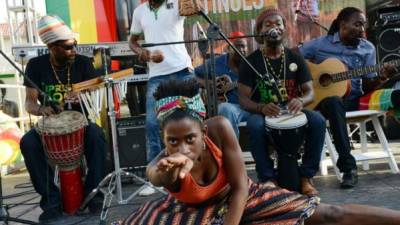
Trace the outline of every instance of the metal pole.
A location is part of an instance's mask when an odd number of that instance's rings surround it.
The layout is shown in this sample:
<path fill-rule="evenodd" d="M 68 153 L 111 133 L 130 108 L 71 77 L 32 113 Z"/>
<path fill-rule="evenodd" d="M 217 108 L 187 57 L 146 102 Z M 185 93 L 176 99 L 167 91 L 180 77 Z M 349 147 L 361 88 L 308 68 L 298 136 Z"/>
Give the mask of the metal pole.
<path fill-rule="evenodd" d="M 33 33 L 31 17 L 31 12 L 34 16 L 34 11 L 32 7 L 30 7 L 30 3 L 29 5 L 30 0 L 23 0 L 22 2 L 24 6 L 25 10 L 24 15 L 25 13 L 25 20 L 27 27 L 26 26 L 27 32 L 27 43 L 31 45 L 34 44 Z"/>
<path fill-rule="evenodd" d="M 6 0 L 6 4 L 8 19 L 8 24 L 10 27 L 10 32 L 11 42 L 13 46 L 15 44 L 14 29 L 14 25 L 11 17 L 12 17 L 11 13 L 14 12 L 10 10 L 10 7 L 9 0 Z"/>
<path fill-rule="evenodd" d="M 120 204 L 123 200 L 122 195 L 121 173 L 119 157 L 118 145 L 117 140 L 116 119 L 116 113 L 114 109 L 113 96 L 113 78 L 110 77 L 105 79 L 107 91 L 107 95 L 108 113 L 110 119 L 111 139 L 112 137 L 113 152 L 115 169 L 116 183 L 117 199 Z"/>
<path fill-rule="evenodd" d="M 211 117 L 216 116 L 218 113 L 218 104 L 217 100 L 216 85 L 215 60 L 215 56 L 214 47 L 215 39 L 218 35 L 217 31 L 220 29 L 215 24 L 211 24 L 208 29 L 207 32 L 208 39 L 210 47 L 210 66 L 209 73 L 211 76 L 211 80 L 212 84 L 211 87 L 207 86 L 207 98 L 210 99 L 209 104 L 210 102 L 208 115 Z M 206 79 L 208 80 L 208 73 Z"/>

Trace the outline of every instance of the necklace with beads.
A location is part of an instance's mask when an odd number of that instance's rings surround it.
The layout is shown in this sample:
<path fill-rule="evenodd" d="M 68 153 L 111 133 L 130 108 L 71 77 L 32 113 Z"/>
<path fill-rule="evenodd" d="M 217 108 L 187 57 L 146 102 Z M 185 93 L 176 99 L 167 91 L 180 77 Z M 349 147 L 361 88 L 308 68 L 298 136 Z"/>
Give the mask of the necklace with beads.
<path fill-rule="evenodd" d="M 272 66 L 264 50 L 263 52 L 262 50 L 263 60 L 266 72 L 268 73 L 270 72 L 275 80 L 278 86 L 279 91 L 283 101 L 284 101 L 288 100 L 288 96 L 285 84 L 286 76 L 286 66 L 285 51 L 286 50 L 282 49 L 282 53 L 280 57 L 281 59 L 279 73 L 276 73 L 276 72 Z M 281 81 L 281 77 L 283 78 Z"/>
<path fill-rule="evenodd" d="M 70 82 L 71 75 L 70 72 L 70 66 L 68 63 L 67 70 L 67 82 L 66 89 L 67 87 L 67 92 L 71 92 L 72 90 L 72 86 Z M 57 73 L 55 68 L 51 62 L 50 61 L 51 68 L 52 66 L 53 73 L 57 81 L 60 85 L 64 85 L 61 81 Z"/>

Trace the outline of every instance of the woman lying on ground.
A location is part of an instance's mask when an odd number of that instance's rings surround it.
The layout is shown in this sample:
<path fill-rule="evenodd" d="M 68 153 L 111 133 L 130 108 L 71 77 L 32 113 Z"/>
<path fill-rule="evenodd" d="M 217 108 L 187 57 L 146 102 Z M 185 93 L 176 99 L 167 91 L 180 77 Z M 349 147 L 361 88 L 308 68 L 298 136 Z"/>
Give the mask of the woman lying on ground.
<path fill-rule="evenodd" d="M 189 224 L 193 225 L 208 224 L 218 225 L 259 224 L 278 225 L 313 224 L 368 225 L 372 224 L 387 225 L 400 224 L 400 212 L 376 207 L 356 205 L 336 206 L 319 203 L 319 197 L 309 197 L 274 186 L 272 183 L 256 184 L 249 179 L 241 155 L 241 149 L 234 132 L 228 120 L 222 117 L 216 117 L 203 121 L 205 117 L 205 108 L 198 91 L 198 84 L 193 80 L 183 81 L 171 80 L 161 83 L 154 95 L 157 101 L 156 109 L 161 126 L 163 141 L 166 147 L 147 167 L 147 176 L 154 185 L 164 187 L 171 194 L 148 202 L 126 219 L 123 223 L 132 225 L 175 224 L 184 225 Z"/>

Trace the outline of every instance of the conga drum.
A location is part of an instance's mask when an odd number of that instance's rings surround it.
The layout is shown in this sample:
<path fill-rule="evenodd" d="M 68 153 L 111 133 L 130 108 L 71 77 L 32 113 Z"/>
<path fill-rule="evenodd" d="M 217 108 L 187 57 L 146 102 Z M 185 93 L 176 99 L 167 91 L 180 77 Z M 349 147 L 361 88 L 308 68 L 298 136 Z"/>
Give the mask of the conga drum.
<path fill-rule="evenodd" d="M 64 212 L 71 214 L 75 213 L 80 206 L 83 200 L 83 188 L 81 174 L 81 169 L 80 165 L 83 153 L 84 141 L 84 129 L 87 124 L 87 120 L 80 112 L 74 111 L 64 111 L 58 114 L 46 117 L 42 117 L 37 124 L 36 129 L 42 139 L 44 150 L 50 164 L 59 166 L 60 185 L 60 189 L 63 205 Z"/>
<path fill-rule="evenodd" d="M 298 151 L 304 141 L 305 133 L 305 127 L 307 123 L 307 119 L 304 113 L 300 112 L 295 115 L 286 113 L 277 117 L 265 117 L 265 123 L 266 129 L 269 133 L 278 155 L 278 182 L 279 186 L 293 191 L 300 191 L 300 177 L 297 160 L 299 155 Z"/>

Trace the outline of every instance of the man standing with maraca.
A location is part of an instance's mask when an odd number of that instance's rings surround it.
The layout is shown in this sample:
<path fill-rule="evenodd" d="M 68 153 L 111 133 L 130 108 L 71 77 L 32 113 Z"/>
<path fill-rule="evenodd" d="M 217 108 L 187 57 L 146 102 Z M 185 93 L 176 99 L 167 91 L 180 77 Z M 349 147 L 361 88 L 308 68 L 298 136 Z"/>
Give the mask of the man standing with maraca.
<path fill-rule="evenodd" d="M 147 85 L 146 102 L 146 128 L 147 150 L 147 160 L 150 161 L 158 155 L 161 150 L 160 129 L 154 110 L 155 105 L 155 101 L 153 94 L 160 82 L 169 79 L 186 79 L 194 77 L 192 63 L 184 44 L 166 45 L 162 45 L 146 48 L 142 48 L 137 41 L 143 36 L 146 43 L 163 43 L 183 41 L 184 31 L 184 17 L 179 9 L 179 0 L 149 0 L 138 6 L 134 11 L 132 19 L 131 36 L 129 44 L 131 49 L 137 54 L 140 60 L 148 63 L 149 70 L 148 73 L 150 78 Z M 141 195 L 146 195 L 154 193 L 153 189 L 146 193 L 142 191 Z"/>

